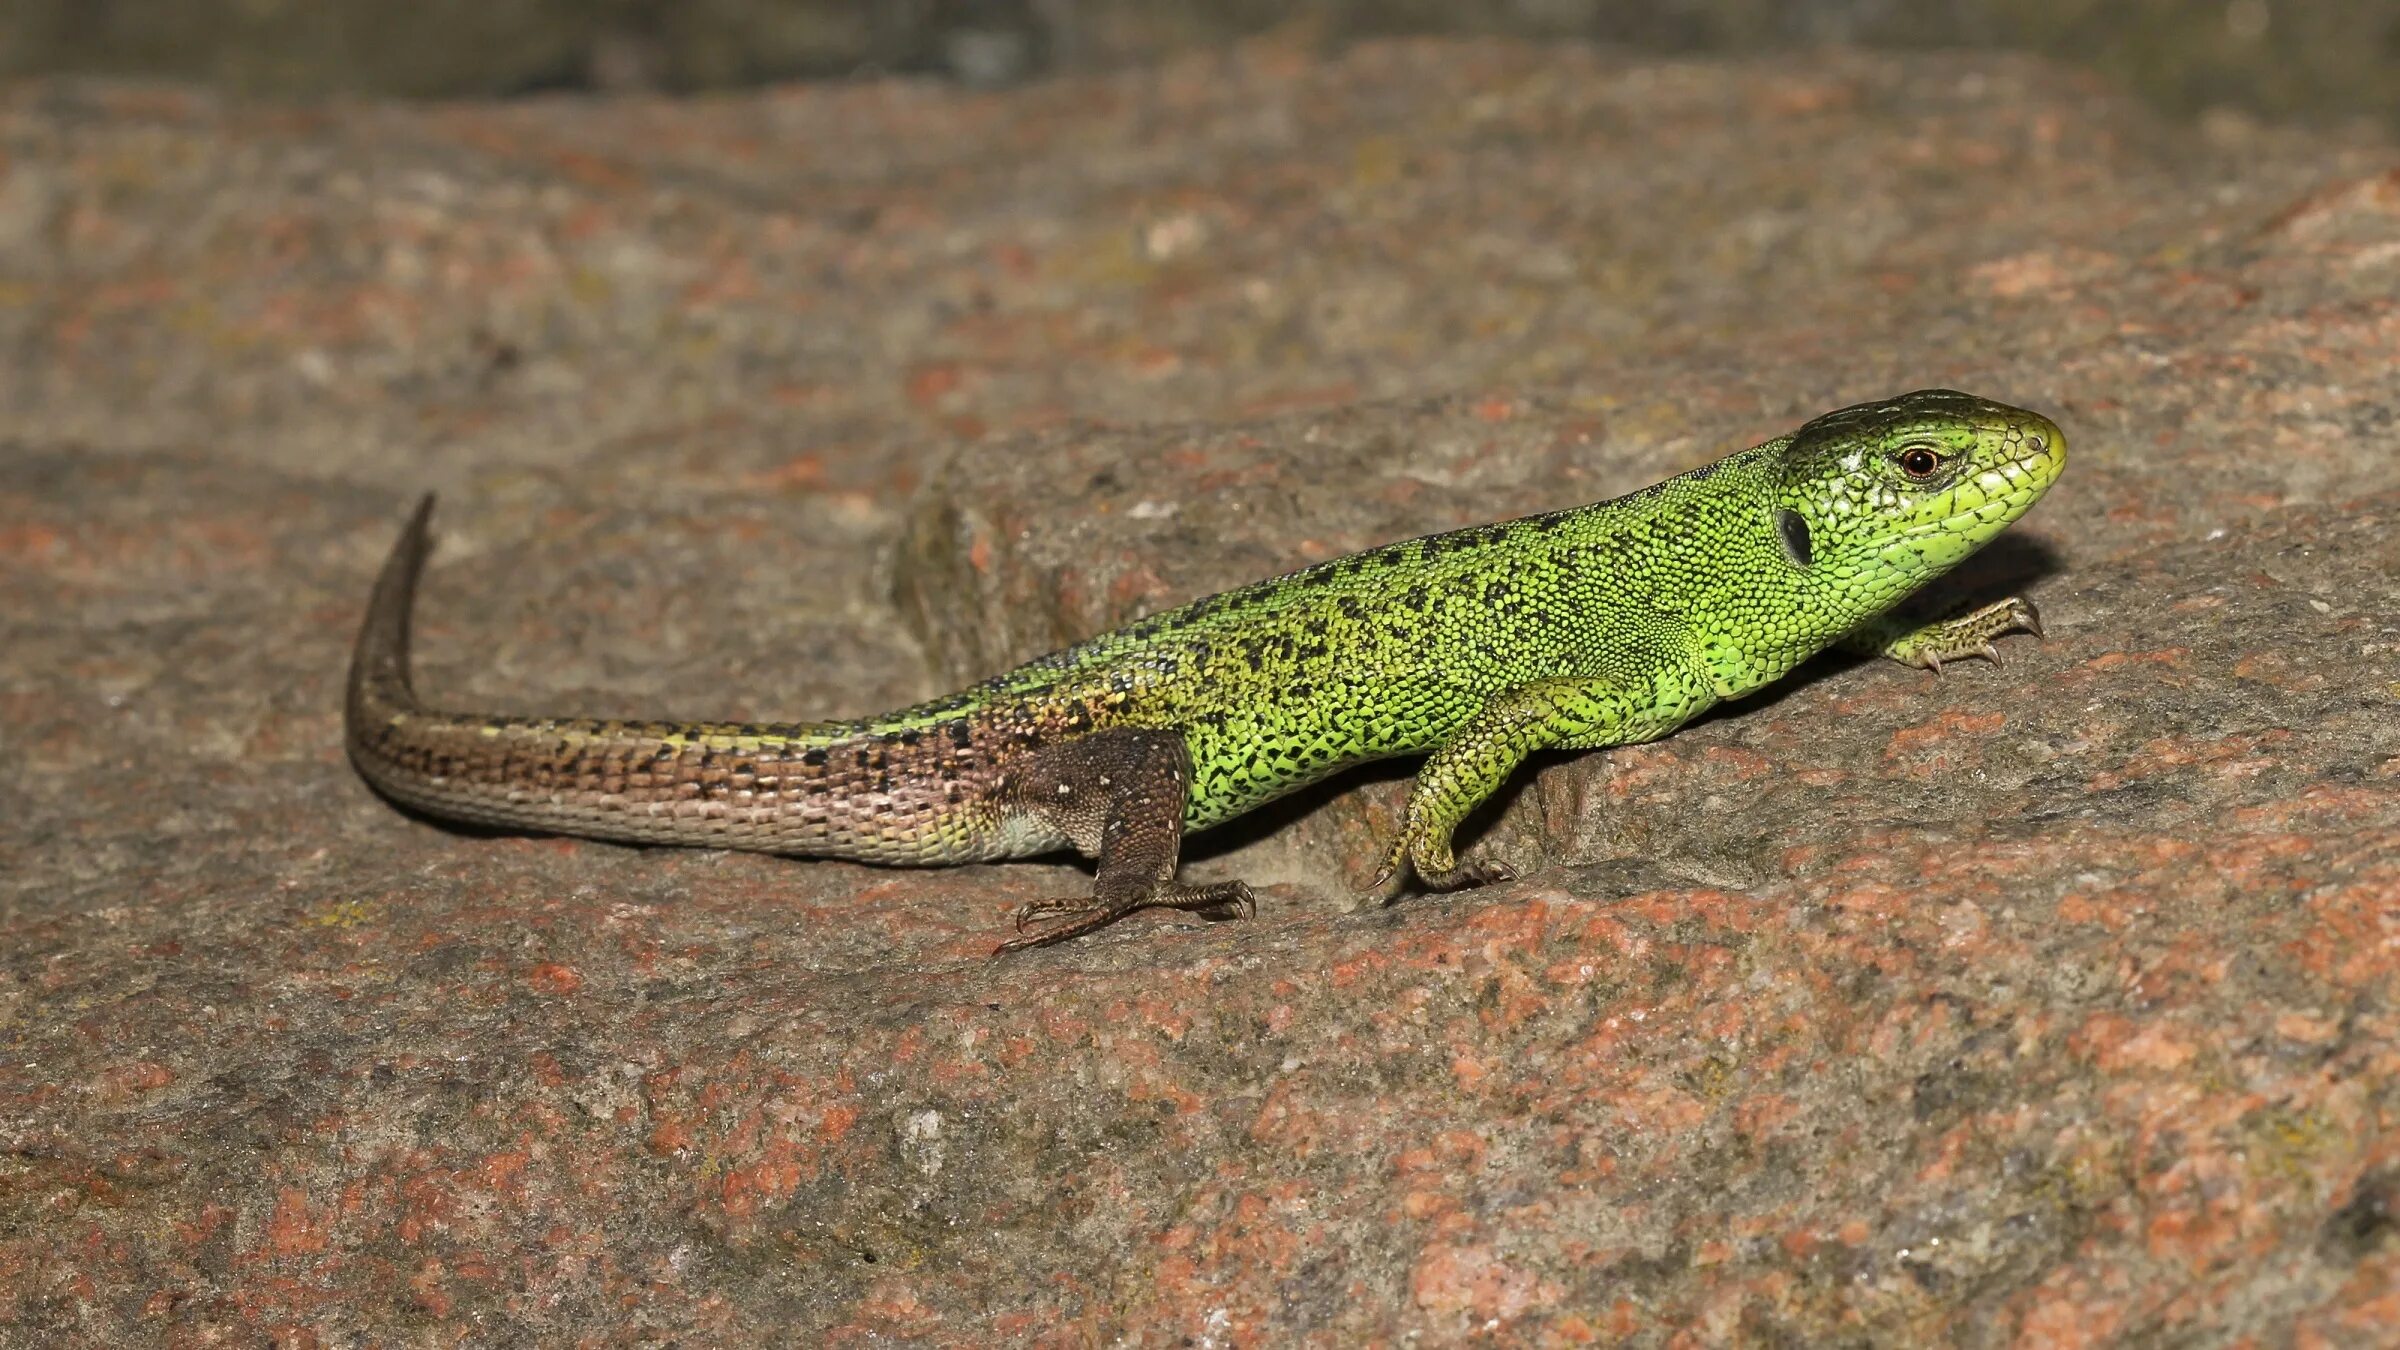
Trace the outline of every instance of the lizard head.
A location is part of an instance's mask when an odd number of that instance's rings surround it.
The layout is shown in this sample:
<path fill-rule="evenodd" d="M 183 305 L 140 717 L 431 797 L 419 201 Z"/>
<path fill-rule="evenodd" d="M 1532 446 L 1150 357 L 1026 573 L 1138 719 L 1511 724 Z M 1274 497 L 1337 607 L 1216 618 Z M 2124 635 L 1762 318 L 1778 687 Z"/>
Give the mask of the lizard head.
<path fill-rule="evenodd" d="M 2028 510 L 2055 481 L 2064 464 L 2065 440 L 2055 423 L 2039 414 L 1951 390 L 1925 390 L 1829 412 L 1803 425 L 1781 450 L 1782 468 L 1772 524 L 1788 558 L 1862 615 L 1879 611 L 1973 553 Z"/>

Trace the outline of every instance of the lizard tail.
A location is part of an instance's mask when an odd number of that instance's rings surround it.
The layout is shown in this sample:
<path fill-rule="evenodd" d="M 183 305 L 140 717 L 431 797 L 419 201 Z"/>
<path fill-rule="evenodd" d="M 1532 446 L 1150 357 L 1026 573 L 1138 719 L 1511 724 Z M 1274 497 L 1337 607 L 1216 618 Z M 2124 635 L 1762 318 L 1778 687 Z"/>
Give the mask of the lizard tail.
<path fill-rule="evenodd" d="M 415 589 L 430 547 L 429 521 L 436 499 L 430 491 L 421 498 L 381 568 L 353 649 L 347 685 L 346 730 L 349 743 L 356 748 L 362 727 L 392 713 L 422 710 L 411 685 L 409 668 L 410 620 Z"/>
<path fill-rule="evenodd" d="M 410 616 L 417 583 L 429 552 L 432 495 L 421 499 L 379 573 L 352 653 L 345 704 L 345 748 L 360 774 L 384 796 L 422 813 L 481 825 L 640 843 L 686 844 L 897 863 L 938 863 L 1004 856 L 1011 839 L 960 805 L 960 750 L 948 737 L 881 732 L 874 724 L 658 722 L 457 712 L 426 705 L 414 693 L 409 670 Z"/>

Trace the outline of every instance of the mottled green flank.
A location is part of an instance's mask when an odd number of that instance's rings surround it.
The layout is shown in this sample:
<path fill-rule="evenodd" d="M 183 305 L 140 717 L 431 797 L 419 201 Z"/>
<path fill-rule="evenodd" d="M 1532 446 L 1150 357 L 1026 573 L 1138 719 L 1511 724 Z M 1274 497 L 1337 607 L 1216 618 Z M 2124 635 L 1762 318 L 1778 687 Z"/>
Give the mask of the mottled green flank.
<path fill-rule="evenodd" d="M 1101 859 L 1094 899 L 1029 907 L 1069 921 L 1009 945 L 1036 945 L 1089 930 L 1142 906 L 1248 907 L 1246 887 L 1183 888 L 1173 880 L 1182 829 L 1212 826 L 1347 765 L 1392 755 L 1427 755 L 1383 874 L 1406 867 L 1434 888 L 1485 878 L 1452 857 L 1452 829 L 1533 750 L 1623 745 L 1665 735 L 1715 703 L 1754 691 L 1832 643 L 1858 640 L 1920 667 L 1990 651 L 1991 636 L 2037 624 L 2030 606 L 2014 598 L 1915 632 L 1890 630 L 1884 612 L 2022 516 L 2061 471 L 2065 441 L 2046 417 L 1938 389 L 1827 413 L 1792 433 L 1617 500 L 1394 544 L 1191 603 L 1031 662 L 955 695 L 861 722 L 775 725 L 639 724 L 437 713 L 415 703 L 404 673 L 406 599 L 424 546 L 422 513 L 379 585 L 353 674 L 350 745 L 363 770 L 391 796 L 441 815 L 589 835 L 922 864 L 1017 856 L 1071 845 Z"/>

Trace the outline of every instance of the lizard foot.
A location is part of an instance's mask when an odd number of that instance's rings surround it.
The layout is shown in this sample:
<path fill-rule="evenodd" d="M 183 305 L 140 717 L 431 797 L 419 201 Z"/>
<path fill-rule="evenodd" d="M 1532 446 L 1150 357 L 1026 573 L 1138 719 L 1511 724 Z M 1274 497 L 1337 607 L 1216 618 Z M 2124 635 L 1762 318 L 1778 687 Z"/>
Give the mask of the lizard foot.
<path fill-rule="evenodd" d="M 1238 880 L 1204 885 L 1167 884 L 1132 898 L 1104 900 L 1097 896 L 1079 899 L 1056 898 L 1026 902 L 1013 915 L 1019 936 L 1002 943 L 994 950 L 997 955 L 1057 944 L 1103 928 L 1136 909 L 1167 908 L 1231 918 L 1253 918 L 1256 908 L 1255 896 L 1247 884 Z M 1055 917 L 1061 921 L 1035 932 L 1025 931 L 1031 922 Z"/>
<path fill-rule="evenodd" d="M 2000 654 L 1991 639 L 2013 632 L 2026 632 L 2038 639 L 2044 636 L 2039 613 L 2030 601 L 2013 596 L 1962 615 L 1920 628 L 1892 645 L 1886 653 L 1901 662 L 1941 674 L 1944 662 L 1977 656 L 2000 665 Z"/>
<path fill-rule="evenodd" d="M 1430 850 L 1412 850 L 1405 834 L 1387 852 L 1381 866 L 1362 894 L 1369 896 L 1384 894 L 1404 867 L 1413 872 L 1425 889 L 1436 892 L 1470 888 L 1514 880 L 1519 874 L 1515 866 L 1495 858 L 1477 857 L 1459 863 L 1445 846 L 1437 856 Z M 1387 903 L 1395 896 L 1385 895 Z"/>

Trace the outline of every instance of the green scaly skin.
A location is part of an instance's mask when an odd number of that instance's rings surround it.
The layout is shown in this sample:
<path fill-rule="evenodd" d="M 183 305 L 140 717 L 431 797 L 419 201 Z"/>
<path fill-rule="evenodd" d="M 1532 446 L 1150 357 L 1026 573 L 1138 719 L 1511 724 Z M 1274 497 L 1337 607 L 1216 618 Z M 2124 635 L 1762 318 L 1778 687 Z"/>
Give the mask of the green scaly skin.
<path fill-rule="evenodd" d="M 409 602 L 427 550 L 428 498 L 384 566 L 354 655 L 347 710 L 348 748 L 363 774 L 390 798 L 428 813 L 478 823 L 646 843 L 691 844 L 907 865 L 1023 857 L 1070 846 L 1099 860 L 1093 896 L 1025 906 L 1007 950 L 1064 941 L 1144 906 L 1247 913 L 1254 902 L 1241 882 L 1189 887 L 1175 880 L 1181 838 L 1363 760 L 1427 755 L 1376 886 L 1407 870 L 1437 890 L 1499 875 L 1453 858 L 1452 830 L 1534 750 L 1624 745 L 1664 736 L 1718 702 L 1750 694 L 1831 644 L 1862 645 L 1921 668 L 1993 651 L 1990 638 L 2039 623 L 2021 598 L 1911 631 L 1884 617 L 1896 603 L 1988 542 L 2046 492 L 2064 465 L 2064 437 L 2044 416 L 1952 391 L 1928 390 L 1828 413 L 1792 433 L 1617 500 L 1392 544 L 1195 602 L 1051 654 L 949 697 L 857 722 L 783 724 L 634 722 L 442 712 L 417 701 L 406 670 Z"/>

